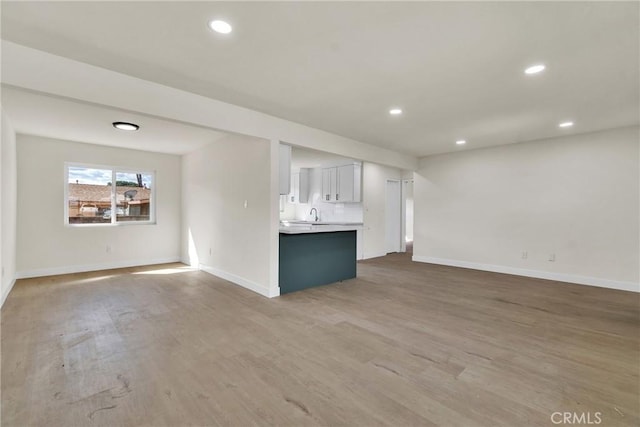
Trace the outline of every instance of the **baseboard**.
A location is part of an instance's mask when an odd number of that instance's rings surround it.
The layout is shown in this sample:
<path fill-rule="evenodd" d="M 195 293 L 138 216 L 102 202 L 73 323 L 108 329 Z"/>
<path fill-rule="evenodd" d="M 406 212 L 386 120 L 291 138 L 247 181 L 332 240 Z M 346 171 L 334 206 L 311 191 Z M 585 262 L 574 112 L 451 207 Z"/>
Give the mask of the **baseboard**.
<path fill-rule="evenodd" d="M 221 270 L 217 268 L 200 264 L 199 269 L 220 278 L 241 286 L 266 297 L 271 298 L 279 296 L 280 292 L 279 288 L 272 290 L 252 281 L 237 275 Z"/>
<path fill-rule="evenodd" d="M 1 296 L 0 308 L 2 307 L 13 287 L 15 285 L 16 279 L 12 279 L 10 282 L 9 286 L 7 287 L 6 291 L 3 292 Z"/>
<path fill-rule="evenodd" d="M 48 276 L 96 271 L 123 268 L 170 263 L 182 262 L 180 257 L 170 257 L 168 258 L 163 258 L 143 260 L 129 261 L 114 262 L 95 264 L 72 266 L 57 267 L 51 268 L 22 271 L 16 273 L 16 279 L 21 279 Z"/>
<path fill-rule="evenodd" d="M 386 256 L 388 254 L 385 252 L 378 252 L 376 253 L 365 253 L 363 259 L 368 259 Z"/>
<path fill-rule="evenodd" d="M 635 292 L 640 292 L 640 284 L 632 282 L 617 281 L 599 278 L 560 273 L 549 272 L 537 270 L 522 269 L 520 268 L 455 260 L 421 256 L 412 256 L 412 261 L 443 265 L 487 271 L 529 277 L 577 284 L 607 288 Z"/>

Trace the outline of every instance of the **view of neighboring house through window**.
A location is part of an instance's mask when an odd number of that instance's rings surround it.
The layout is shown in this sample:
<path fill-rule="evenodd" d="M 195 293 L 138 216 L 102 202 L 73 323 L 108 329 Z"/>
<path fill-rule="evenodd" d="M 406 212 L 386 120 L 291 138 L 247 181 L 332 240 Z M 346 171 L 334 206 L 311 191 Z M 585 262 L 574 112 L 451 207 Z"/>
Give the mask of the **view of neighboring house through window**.
<path fill-rule="evenodd" d="M 67 186 L 66 199 L 68 224 L 73 225 L 100 224 L 113 224 L 127 222 L 145 222 L 150 223 L 153 219 L 153 196 L 154 174 L 150 172 L 127 171 L 114 168 L 96 167 L 77 165 L 66 165 Z"/>
<path fill-rule="evenodd" d="M 116 221 L 150 221 L 150 215 L 151 189 L 152 179 L 152 175 L 148 173 L 138 173 L 120 172 L 116 171 L 116 200 L 117 202 Z"/>

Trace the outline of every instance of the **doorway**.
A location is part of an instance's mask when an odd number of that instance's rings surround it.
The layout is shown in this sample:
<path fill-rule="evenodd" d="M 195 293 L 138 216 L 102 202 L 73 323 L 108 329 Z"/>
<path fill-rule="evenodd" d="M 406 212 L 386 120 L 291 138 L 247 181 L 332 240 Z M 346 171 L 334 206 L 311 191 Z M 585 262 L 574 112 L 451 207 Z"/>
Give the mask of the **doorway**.
<path fill-rule="evenodd" d="M 402 201 L 401 180 L 387 180 L 386 185 L 386 253 L 401 252 L 402 248 L 403 235 L 402 228 Z"/>
<path fill-rule="evenodd" d="M 413 235 L 414 213 L 414 205 L 413 186 L 414 182 L 412 179 L 402 180 L 402 202 L 403 214 L 402 212 L 403 226 L 402 251 L 405 252 L 413 253 Z"/>

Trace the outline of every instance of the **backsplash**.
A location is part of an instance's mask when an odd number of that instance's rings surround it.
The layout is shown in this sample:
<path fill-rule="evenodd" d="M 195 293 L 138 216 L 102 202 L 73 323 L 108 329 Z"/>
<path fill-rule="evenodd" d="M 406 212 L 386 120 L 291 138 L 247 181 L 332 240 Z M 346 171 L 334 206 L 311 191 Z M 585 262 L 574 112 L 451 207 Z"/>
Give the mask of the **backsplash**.
<path fill-rule="evenodd" d="M 284 212 L 280 212 L 280 220 L 314 220 L 314 215 L 309 214 L 311 209 L 315 208 L 318 210 L 320 221 L 329 222 L 363 222 L 363 208 L 362 202 L 356 203 L 327 203 L 322 201 L 322 168 L 315 168 L 310 170 L 309 183 L 309 203 L 293 204 L 289 202 L 285 203 Z"/>

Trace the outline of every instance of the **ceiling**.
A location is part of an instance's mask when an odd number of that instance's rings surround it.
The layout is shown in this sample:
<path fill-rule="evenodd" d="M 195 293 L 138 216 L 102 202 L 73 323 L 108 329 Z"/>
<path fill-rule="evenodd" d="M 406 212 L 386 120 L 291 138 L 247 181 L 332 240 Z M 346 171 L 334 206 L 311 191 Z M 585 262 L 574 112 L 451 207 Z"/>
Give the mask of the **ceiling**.
<path fill-rule="evenodd" d="M 639 104 L 639 2 L 178 2 L 19 2 L 2 2 L 2 36 L 5 40 L 259 111 L 365 142 L 416 156 L 525 141 L 638 124 L 640 115 Z M 235 30 L 224 36 L 208 30 L 207 22 L 213 18 L 229 20 Z M 527 77 L 522 70 L 534 63 L 546 63 L 547 71 Z M 393 105 L 405 110 L 401 116 L 389 116 L 388 111 Z M 574 120 L 574 128 L 558 129 L 559 121 Z M 454 145 L 459 138 L 468 140 L 464 147 Z"/>
<path fill-rule="evenodd" d="M 171 154 L 185 154 L 226 136 L 225 133 L 148 116 L 41 94 L 34 92 L 2 86 L 2 104 L 16 132 L 80 142 Z M 117 130 L 111 124 L 116 121 L 132 122 L 139 125 L 140 129 L 135 132 Z"/>

